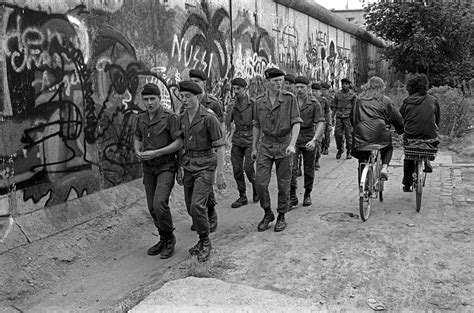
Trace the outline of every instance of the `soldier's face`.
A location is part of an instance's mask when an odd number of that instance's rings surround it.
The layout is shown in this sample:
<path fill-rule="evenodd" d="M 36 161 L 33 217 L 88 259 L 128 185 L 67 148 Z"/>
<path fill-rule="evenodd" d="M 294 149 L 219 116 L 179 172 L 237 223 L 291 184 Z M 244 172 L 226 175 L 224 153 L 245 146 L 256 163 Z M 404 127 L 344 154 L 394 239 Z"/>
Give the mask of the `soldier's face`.
<path fill-rule="evenodd" d="M 300 96 L 307 96 L 308 92 L 308 86 L 304 84 L 297 83 L 295 86 L 297 95 Z"/>
<path fill-rule="evenodd" d="M 329 90 L 327 89 L 322 89 L 322 91 L 321 92 L 323 96 L 327 96 L 329 94 Z"/>
<path fill-rule="evenodd" d="M 157 95 L 142 95 L 142 99 L 146 109 L 149 113 L 153 113 L 157 111 L 159 109 L 160 105 L 160 97 Z"/>
<path fill-rule="evenodd" d="M 320 96 L 321 92 L 321 91 L 316 89 L 312 89 L 312 94 L 315 96 Z"/>
<path fill-rule="evenodd" d="M 182 102 L 185 109 L 191 109 L 196 107 L 199 105 L 199 101 L 197 95 L 187 91 L 183 91 L 181 92 L 180 93 L 180 98 Z"/>
<path fill-rule="evenodd" d="M 274 91 L 278 91 L 281 89 L 283 82 L 284 79 L 283 76 L 279 76 L 281 77 L 277 77 L 269 79 L 268 83 L 268 87 L 269 89 Z"/>
<path fill-rule="evenodd" d="M 196 83 L 200 86 L 202 90 L 205 90 L 205 81 L 202 80 L 198 78 L 193 77 L 191 78 L 190 79 L 190 80 Z"/>
<path fill-rule="evenodd" d="M 244 94 L 245 88 L 242 87 L 237 85 L 233 85 L 233 87 L 232 87 L 236 96 L 240 96 Z"/>
<path fill-rule="evenodd" d="M 343 84 L 342 82 L 342 89 L 347 91 L 348 89 L 349 91 L 350 84 L 344 82 Z"/>

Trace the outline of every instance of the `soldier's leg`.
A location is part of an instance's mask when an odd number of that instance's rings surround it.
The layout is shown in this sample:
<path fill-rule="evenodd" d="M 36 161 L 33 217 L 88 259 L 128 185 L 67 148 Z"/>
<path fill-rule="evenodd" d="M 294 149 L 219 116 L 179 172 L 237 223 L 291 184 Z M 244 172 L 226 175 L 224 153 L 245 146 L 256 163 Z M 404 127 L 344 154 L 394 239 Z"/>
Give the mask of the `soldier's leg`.
<path fill-rule="evenodd" d="M 154 223 L 155 227 L 157 228 L 160 235 L 160 240 L 154 245 L 147 250 L 147 255 L 156 255 L 160 254 L 163 248 L 165 243 L 165 239 L 163 234 L 160 228 L 159 222 L 154 209 L 154 199 L 157 182 L 156 184 L 156 175 L 148 172 L 143 172 L 143 181 L 145 189 L 146 194 L 147 206 Z"/>
<path fill-rule="evenodd" d="M 345 118 L 343 119 L 344 127 L 344 132 L 346 143 L 346 159 L 351 159 L 351 155 L 350 154 L 352 147 L 352 126 L 350 122 L 350 118 Z"/>
<path fill-rule="evenodd" d="M 287 226 L 285 218 L 285 213 L 289 212 L 289 196 L 291 177 L 291 172 L 293 160 L 293 156 L 285 156 L 287 157 L 275 159 L 277 180 L 278 192 L 278 205 L 277 209 L 278 215 L 277 221 L 274 229 L 276 232 L 283 231 Z"/>
<path fill-rule="evenodd" d="M 261 232 L 266 230 L 269 228 L 269 224 L 274 220 L 274 215 L 271 209 L 271 205 L 268 187 L 270 180 L 272 167 L 273 163 L 273 159 L 269 157 L 262 154 L 258 154 L 256 166 L 256 186 L 258 195 L 260 199 L 260 206 L 264 209 L 265 213 L 263 218 L 258 225 L 257 229 Z"/>
<path fill-rule="evenodd" d="M 210 226 L 210 232 L 214 232 L 216 230 L 217 226 L 217 213 L 215 209 L 216 204 L 215 195 L 212 185 L 211 190 L 208 197 L 207 202 L 207 207 L 208 215 Z"/>
<path fill-rule="evenodd" d="M 169 206 L 169 199 L 175 180 L 175 171 L 164 171 L 157 175 L 157 182 L 154 197 L 153 205 L 156 217 L 157 217 L 159 225 L 160 234 L 164 241 L 164 245 L 159 256 L 163 259 L 169 258 L 173 255 L 176 242 L 176 239 L 173 233 L 174 228 L 173 225 L 172 218 Z"/>
<path fill-rule="evenodd" d="M 335 129 L 335 138 L 336 142 L 337 150 L 336 158 L 340 158 L 343 152 L 343 126 L 342 119 L 340 118 L 336 118 Z"/>
<path fill-rule="evenodd" d="M 325 127 L 323 143 L 323 149 L 322 154 L 326 155 L 328 154 L 328 150 L 330 146 L 330 139 L 331 127 L 328 122 L 327 124 L 326 122 Z"/>
<path fill-rule="evenodd" d="M 255 163 L 251 156 L 252 148 L 250 147 L 246 147 L 244 151 L 244 170 L 246 174 L 247 178 L 252 185 L 253 195 L 253 200 L 254 202 L 258 202 L 259 200 L 255 185 L 255 172 L 254 163 Z"/>
<path fill-rule="evenodd" d="M 303 157 L 304 169 L 304 187 L 305 191 L 304 195 L 304 199 L 308 198 L 309 202 L 311 202 L 310 199 L 310 195 L 313 188 L 314 178 L 315 177 L 314 170 L 314 162 L 311 161 L 315 159 L 315 151 L 313 150 L 303 149 L 302 153 Z M 307 201 L 306 205 L 309 205 L 312 204 Z M 305 203 L 302 204 L 305 205 Z"/>
<path fill-rule="evenodd" d="M 231 149 L 231 163 L 232 163 L 234 179 L 236 180 L 238 191 L 240 196 L 245 195 L 246 189 L 244 174 L 244 164 L 245 148 L 239 146 L 233 145 Z"/>
<path fill-rule="evenodd" d="M 301 148 L 299 147 L 295 147 L 295 153 L 293 157 L 293 160 L 292 173 L 290 185 L 290 209 L 291 209 L 298 204 L 298 199 L 296 194 L 297 188 L 297 180 L 299 168 L 299 161 L 301 152 Z"/>
<path fill-rule="evenodd" d="M 206 204 L 208 201 L 208 197 L 212 189 L 215 171 L 205 170 L 195 174 L 193 192 L 191 198 L 191 212 L 193 219 L 193 223 L 195 224 L 199 237 L 199 241 L 197 245 L 190 249 L 190 253 L 198 256 L 198 261 L 206 261 L 210 254 L 211 248 L 211 244 L 209 239 L 210 227 Z"/>
<path fill-rule="evenodd" d="M 191 172 L 184 170 L 183 185 L 185 200 L 186 208 L 188 213 L 192 218 L 191 209 L 192 201 L 192 197 L 194 186 L 194 177 Z M 196 228 L 193 220 L 193 223 L 191 227 L 191 230 L 195 231 L 197 229 Z"/>
<path fill-rule="evenodd" d="M 313 169 L 315 170 L 319 170 L 320 168 L 319 160 L 321 155 L 321 143 L 320 141 L 316 141 L 316 143 L 313 155 L 314 155 L 314 165 Z"/>

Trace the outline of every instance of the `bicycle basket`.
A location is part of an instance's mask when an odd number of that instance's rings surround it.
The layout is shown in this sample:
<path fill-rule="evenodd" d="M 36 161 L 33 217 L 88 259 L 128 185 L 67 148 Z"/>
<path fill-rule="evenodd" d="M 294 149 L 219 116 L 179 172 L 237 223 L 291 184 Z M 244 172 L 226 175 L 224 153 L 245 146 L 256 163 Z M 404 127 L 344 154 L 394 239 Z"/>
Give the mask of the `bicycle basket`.
<path fill-rule="evenodd" d="M 426 159 L 432 161 L 435 159 L 436 155 L 438 149 L 434 148 L 423 148 L 419 146 L 405 146 L 404 149 L 405 159 L 412 160 L 422 160 Z"/>

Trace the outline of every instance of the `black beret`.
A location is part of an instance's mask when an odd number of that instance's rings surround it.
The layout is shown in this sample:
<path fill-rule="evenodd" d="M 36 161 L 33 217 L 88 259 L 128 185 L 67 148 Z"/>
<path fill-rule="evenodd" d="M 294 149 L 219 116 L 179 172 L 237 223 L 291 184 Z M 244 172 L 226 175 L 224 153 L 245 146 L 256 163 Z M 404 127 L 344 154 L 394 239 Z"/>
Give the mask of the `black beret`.
<path fill-rule="evenodd" d="M 202 92 L 202 90 L 198 84 L 194 82 L 190 81 L 183 81 L 179 82 L 179 88 L 180 92 L 188 91 L 196 95 L 201 94 Z"/>
<path fill-rule="evenodd" d="M 159 88 L 156 84 L 150 83 L 146 83 L 148 84 L 145 84 L 142 91 L 142 95 L 156 95 L 160 96 L 161 94 L 161 92 Z"/>
<path fill-rule="evenodd" d="M 294 75 L 290 74 L 286 74 L 284 78 L 284 80 L 289 82 L 290 83 L 295 84 L 295 79 Z"/>
<path fill-rule="evenodd" d="M 277 68 L 270 68 L 266 70 L 265 71 L 265 78 L 268 79 L 274 78 L 282 76 L 286 75 L 285 74 L 284 72 Z"/>
<path fill-rule="evenodd" d="M 295 83 L 298 84 L 298 83 L 301 84 L 309 85 L 310 82 L 308 78 L 304 76 L 297 76 L 295 79 Z"/>
<path fill-rule="evenodd" d="M 352 84 L 352 83 L 349 79 L 345 78 L 341 79 L 341 85 L 343 83 Z"/>
<path fill-rule="evenodd" d="M 246 81 L 242 78 L 239 77 L 234 79 L 231 82 L 232 85 L 235 85 L 245 88 L 247 85 Z"/>
<path fill-rule="evenodd" d="M 189 72 L 189 77 L 192 78 L 194 77 L 195 78 L 201 79 L 203 81 L 207 80 L 207 77 L 205 73 L 201 70 L 195 69 L 191 69 Z"/>
<path fill-rule="evenodd" d="M 320 90 L 322 89 L 320 84 L 318 83 L 314 83 L 311 85 L 311 89 L 316 90 Z"/>
<path fill-rule="evenodd" d="M 321 84 L 322 89 L 330 89 L 330 85 L 327 83 L 324 82 L 322 83 Z"/>

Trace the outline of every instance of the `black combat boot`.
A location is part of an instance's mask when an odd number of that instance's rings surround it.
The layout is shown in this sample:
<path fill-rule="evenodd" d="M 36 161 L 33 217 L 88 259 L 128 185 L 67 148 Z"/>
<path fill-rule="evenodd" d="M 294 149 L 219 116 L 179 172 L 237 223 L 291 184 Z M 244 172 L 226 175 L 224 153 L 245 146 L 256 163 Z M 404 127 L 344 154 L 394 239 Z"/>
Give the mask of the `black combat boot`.
<path fill-rule="evenodd" d="M 208 209 L 208 213 L 210 232 L 212 233 L 213 231 L 214 233 L 217 228 L 218 224 L 217 217 L 217 213 L 215 209 L 215 206 L 209 206 Z"/>
<path fill-rule="evenodd" d="M 161 259 L 165 259 L 169 258 L 173 255 L 176 242 L 176 238 L 173 233 L 174 232 L 168 232 L 170 233 L 165 233 L 165 236 L 164 245 L 161 251 L 160 256 Z"/>
<path fill-rule="evenodd" d="M 336 159 L 340 159 L 343 153 L 343 150 L 342 149 L 338 149 L 336 156 Z"/>
<path fill-rule="evenodd" d="M 349 151 L 347 151 L 346 155 L 346 159 L 352 159 L 352 156 L 351 156 Z"/>
<path fill-rule="evenodd" d="M 211 242 L 209 238 L 208 234 L 202 234 L 204 235 L 200 235 L 201 248 L 198 255 L 197 254 L 198 262 L 206 262 L 209 258 L 211 253 L 212 247 Z"/>
<path fill-rule="evenodd" d="M 262 220 L 258 225 L 258 228 L 257 228 L 259 232 L 262 232 L 268 229 L 271 222 L 274 221 L 275 217 L 271 209 L 267 209 L 269 210 L 265 210 L 265 212 L 264 216 Z"/>
<path fill-rule="evenodd" d="M 316 171 L 320 169 L 319 158 L 320 157 L 318 157 L 315 162 L 314 168 Z"/>
<path fill-rule="evenodd" d="M 278 218 L 277 216 L 277 221 L 274 227 L 274 231 L 276 232 L 280 232 L 284 230 L 287 226 L 287 224 L 285 220 L 285 214 L 283 213 L 279 213 Z"/>
<path fill-rule="evenodd" d="M 157 255 L 160 254 L 165 244 L 165 234 L 161 232 L 159 232 L 160 234 L 160 240 L 154 245 L 147 250 L 147 254 L 151 256 Z"/>
<path fill-rule="evenodd" d="M 248 200 L 246 195 L 245 194 L 241 194 L 239 198 L 233 203 L 231 205 L 232 208 L 238 208 L 244 205 L 246 205 L 248 204 Z"/>
<path fill-rule="evenodd" d="M 201 238 L 196 245 L 189 249 L 189 253 L 192 255 L 198 255 L 202 249 L 202 243 Z"/>
<path fill-rule="evenodd" d="M 310 206 L 312 203 L 310 193 L 311 195 L 311 190 L 305 190 L 303 204 L 303 206 Z"/>
<path fill-rule="evenodd" d="M 253 193 L 253 201 L 254 203 L 259 202 L 259 197 L 254 184 L 252 185 Z"/>
<path fill-rule="evenodd" d="M 324 155 L 328 155 L 328 149 L 329 148 L 325 147 L 323 148 L 321 153 Z"/>

